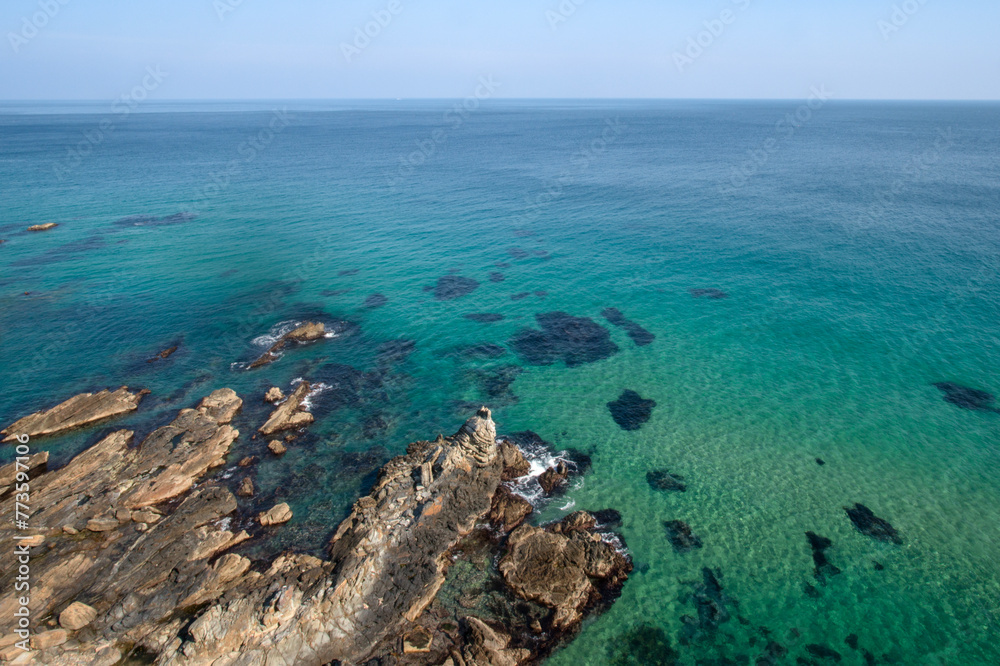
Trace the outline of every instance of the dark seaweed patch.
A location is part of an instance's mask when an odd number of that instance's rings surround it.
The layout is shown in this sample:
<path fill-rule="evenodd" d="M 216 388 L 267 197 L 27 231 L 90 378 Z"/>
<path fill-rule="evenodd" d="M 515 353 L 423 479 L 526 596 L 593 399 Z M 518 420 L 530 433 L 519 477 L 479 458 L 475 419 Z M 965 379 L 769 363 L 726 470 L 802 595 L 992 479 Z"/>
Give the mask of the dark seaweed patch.
<path fill-rule="evenodd" d="M 526 298 L 531 295 L 530 292 L 519 292 L 511 295 L 511 300 L 516 301 Z"/>
<path fill-rule="evenodd" d="M 616 308 L 605 308 L 602 312 L 602 316 L 613 325 L 623 329 L 629 336 L 637 346 L 644 346 L 649 344 L 655 340 L 655 335 L 651 333 L 640 325 L 628 319 Z"/>
<path fill-rule="evenodd" d="M 1000 409 L 992 406 L 995 398 L 988 392 L 964 386 L 951 382 L 938 382 L 933 385 L 944 393 L 944 400 L 951 404 L 964 409 L 979 411 L 988 411 L 1000 413 Z"/>
<path fill-rule="evenodd" d="M 504 320 L 504 315 L 495 313 L 474 313 L 464 315 L 464 318 L 480 323 L 492 323 Z"/>
<path fill-rule="evenodd" d="M 646 477 L 647 482 L 652 489 L 665 492 L 686 492 L 686 486 L 683 476 L 671 473 L 669 470 L 655 470 L 647 472 Z"/>
<path fill-rule="evenodd" d="M 630 431 L 637 430 L 650 419 L 653 408 L 657 405 L 654 400 L 642 398 L 637 392 L 630 390 L 625 390 L 617 400 L 607 404 L 613 419 L 623 430 Z"/>
<path fill-rule="evenodd" d="M 115 221 L 113 225 L 123 228 L 135 227 L 166 226 L 185 223 L 195 219 L 196 215 L 189 212 L 181 212 L 163 217 L 159 217 L 151 215 L 136 215 L 123 217 Z"/>
<path fill-rule="evenodd" d="M 609 331 L 588 318 L 574 317 L 561 311 L 535 315 L 541 330 L 523 329 L 514 335 L 510 341 L 511 348 L 526 362 L 533 365 L 549 365 L 562 360 L 568 368 L 608 358 L 618 352 L 618 348 L 611 340 Z"/>
<path fill-rule="evenodd" d="M 479 283 L 471 278 L 455 275 L 447 275 L 440 278 L 434 288 L 434 295 L 437 300 L 453 300 L 470 294 L 478 288 Z"/>
<path fill-rule="evenodd" d="M 728 298 L 728 294 L 721 290 L 714 288 L 693 288 L 688 291 L 694 298 L 722 299 Z"/>
<path fill-rule="evenodd" d="M 384 295 L 380 293 L 375 293 L 366 298 L 364 303 L 364 307 L 370 309 L 374 309 L 382 307 L 388 303 L 388 298 Z"/>
<path fill-rule="evenodd" d="M 341 277 L 352 276 L 358 274 L 360 271 L 360 269 L 355 268 L 349 269 L 342 270 L 338 272 L 338 276 Z"/>
<path fill-rule="evenodd" d="M 398 339 L 381 343 L 377 349 L 376 358 L 379 365 L 390 365 L 405 362 L 408 358 L 416 349 L 416 341 L 405 339 Z"/>
<path fill-rule="evenodd" d="M 673 666 L 677 664 L 679 656 L 673 648 L 665 631 L 660 627 L 648 624 L 641 624 L 619 635 L 610 645 L 608 649 L 608 665 L 613 666 Z"/>
<path fill-rule="evenodd" d="M 521 259 L 526 258 L 530 256 L 528 252 L 522 248 L 516 247 L 512 247 L 507 249 L 507 253 L 511 256 L 516 259 Z"/>
<path fill-rule="evenodd" d="M 664 526 L 666 530 L 668 539 L 675 550 L 680 553 L 686 552 L 693 549 L 702 548 L 702 539 L 693 533 L 689 525 L 683 521 L 679 520 L 664 521 Z"/>
<path fill-rule="evenodd" d="M 498 272 L 491 272 L 489 278 L 491 282 L 495 283 L 499 283 L 505 281 L 505 274 Z"/>
<path fill-rule="evenodd" d="M 889 522 L 876 516 L 869 508 L 862 504 L 856 503 L 853 508 L 845 507 L 844 508 L 856 529 L 863 534 L 880 541 L 902 544 L 902 540 L 897 531 Z"/>
<path fill-rule="evenodd" d="M 16 267 L 25 267 L 50 264 L 69 260 L 80 254 L 90 251 L 100 249 L 107 246 L 105 239 L 100 235 L 95 234 L 78 241 L 70 242 L 50 249 L 41 254 L 20 259 L 11 264 Z"/>
<path fill-rule="evenodd" d="M 811 549 L 814 563 L 814 577 L 825 584 L 826 577 L 840 574 L 841 570 L 827 560 L 826 551 L 833 545 L 831 540 L 809 531 L 805 533 Z"/>

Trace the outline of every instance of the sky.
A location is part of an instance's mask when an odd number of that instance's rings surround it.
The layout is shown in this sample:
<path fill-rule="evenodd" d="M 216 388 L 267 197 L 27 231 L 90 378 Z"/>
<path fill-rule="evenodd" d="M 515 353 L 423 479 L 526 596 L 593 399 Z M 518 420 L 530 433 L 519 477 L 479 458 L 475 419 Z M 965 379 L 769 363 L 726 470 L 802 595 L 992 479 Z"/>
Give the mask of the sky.
<path fill-rule="evenodd" d="M 1000 2 L 993 0 L 406 0 L 4 0 L 0 5 L 0 100 L 113 100 L 144 86 L 143 96 L 159 99 L 287 99 L 462 98 L 484 90 L 482 81 L 489 81 L 490 96 L 501 98 L 806 98 L 816 86 L 841 99 L 1000 99 Z"/>

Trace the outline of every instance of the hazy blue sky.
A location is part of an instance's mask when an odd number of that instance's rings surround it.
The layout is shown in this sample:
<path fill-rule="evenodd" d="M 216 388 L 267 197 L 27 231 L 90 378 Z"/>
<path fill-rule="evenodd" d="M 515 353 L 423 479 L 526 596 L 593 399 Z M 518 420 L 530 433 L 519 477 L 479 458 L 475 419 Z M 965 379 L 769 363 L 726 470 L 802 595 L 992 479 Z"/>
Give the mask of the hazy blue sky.
<path fill-rule="evenodd" d="M 0 22 L 5 41 L 0 49 L 0 99 L 113 99 L 141 84 L 147 67 L 158 67 L 166 74 L 149 96 L 161 99 L 463 97 L 474 93 L 479 77 L 492 76 L 500 85 L 495 94 L 502 97 L 805 98 L 811 86 L 823 85 L 839 98 L 940 99 L 1000 99 L 1000 1 L 984 0 L 440 0 L 2 0 Z M 384 26 L 369 25 L 370 43 L 354 39 L 381 9 Z M 700 36 L 704 49 L 688 48 Z"/>

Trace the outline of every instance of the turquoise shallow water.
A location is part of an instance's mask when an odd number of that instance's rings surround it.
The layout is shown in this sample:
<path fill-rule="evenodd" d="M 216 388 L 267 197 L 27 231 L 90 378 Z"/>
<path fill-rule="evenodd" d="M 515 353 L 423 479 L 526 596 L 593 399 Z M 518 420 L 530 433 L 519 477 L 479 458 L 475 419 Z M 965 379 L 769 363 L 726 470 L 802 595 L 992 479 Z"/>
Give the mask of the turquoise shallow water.
<path fill-rule="evenodd" d="M 174 108 L 114 119 L 114 130 L 76 165 L 66 153 L 111 112 L 95 108 L 7 107 L 0 121 L 0 379 L 0 421 L 6 422 L 82 390 L 124 384 L 153 390 L 141 410 L 122 422 L 144 433 L 217 387 L 230 386 L 248 398 L 234 461 L 263 447 L 248 436 L 264 415 L 254 396 L 303 376 L 336 386 L 316 398 L 319 423 L 281 460 L 264 458 L 256 477 L 260 503 L 288 499 L 297 516 L 279 538 L 318 549 L 382 462 L 413 440 L 457 429 L 473 402 L 487 402 L 503 431 L 534 430 L 556 446 L 589 452 L 594 470 L 542 516 L 555 519 L 564 508 L 618 508 L 637 569 L 618 602 L 549 663 L 604 664 L 636 624 L 662 628 L 685 664 L 754 663 L 772 639 L 789 651 L 776 663 L 796 663 L 813 643 L 835 648 L 847 664 L 862 664 L 867 649 L 883 664 L 993 664 L 1000 661 L 1000 414 L 949 405 L 934 384 L 945 380 L 999 394 L 1000 106 L 828 103 L 791 136 L 774 127 L 796 103 L 502 103 L 456 117 L 443 102 L 341 105 L 249 104 L 234 108 Z M 562 311 L 606 325 L 620 350 L 610 358 L 576 367 L 527 365 L 513 353 L 486 361 L 461 354 L 463 344 L 504 344 L 542 312 Z M 283 323 L 314 317 L 357 324 L 344 336 L 290 352 L 271 368 L 249 374 L 239 366 L 261 349 L 253 341 Z M 683 616 L 697 614 L 689 594 L 703 567 L 719 568 L 732 616 L 715 634 L 683 645 Z M 626 388 L 657 401 L 650 420 L 635 432 L 619 429 L 605 406 Z M 854 530 L 842 507 L 861 501 L 900 530 L 901 546 L 876 542 Z M 469 296 L 441 302 L 423 288 L 453 271 L 481 283 Z M 828 557 L 844 573 L 816 583 L 806 530 L 832 539 Z M 642 348 L 600 316 L 611 305 L 657 336 Z M 664 520 L 688 522 L 705 547 L 678 555 L 667 541 Z M 97 438 L 105 426 L 41 443 L 62 461 Z M 667 494 L 649 489 L 645 472 L 663 467 L 686 477 L 688 492 Z M 416 342 L 409 359 L 379 364 L 378 345 L 399 338 Z M 482 373 L 515 372 L 511 395 L 488 396 Z M 747 179 L 732 175 L 770 138 L 776 147 Z M 116 223 L 127 215 L 169 216 L 181 212 L 196 216 L 180 223 Z M 356 400 L 340 405 L 336 384 L 364 383 Z M 145 358 L 180 341 L 180 350 L 169 360 L 148 365 Z M 502 313 L 505 320 L 487 325 L 462 318 L 469 313 Z M 721 288 L 728 299 L 692 298 L 691 288 Z M 61 226 L 43 234 L 26 234 L 26 225 L 52 221 Z M 363 306 L 377 292 L 389 299 L 380 309 Z M 287 126 L 272 122 L 285 105 Z"/>

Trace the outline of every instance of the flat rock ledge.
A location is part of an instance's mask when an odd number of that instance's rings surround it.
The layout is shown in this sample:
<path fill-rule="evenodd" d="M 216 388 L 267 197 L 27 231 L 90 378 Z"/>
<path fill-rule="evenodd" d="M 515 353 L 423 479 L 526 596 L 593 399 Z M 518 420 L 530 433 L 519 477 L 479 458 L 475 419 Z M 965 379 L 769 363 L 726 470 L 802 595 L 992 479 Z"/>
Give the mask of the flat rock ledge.
<path fill-rule="evenodd" d="M 383 664 L 518 665 L 538 662 L 561 637 L 569 637 L 585 615 L 618 593 L 631 568 L 631 561 L 594 532 L 595 517 L 581 511 L 545 528 L 522 524 L 513 531 L 490 529 L 484 521 L 499 494 L 503 477 L 524 466 L 512 450 L 500 451 L 490 411 L 484 407 L 453 436 L 416 442 L 382 468 L 369 495 L 360 498 L 332 537 L 325 559 L 289 552 L 256 563 L 230 549 L 252 536 L 229 528 L 238 519 L 236 499 L 226 486 L 202 476 L 223 464 L 237 433 L 229 424 L 243 403 L 233 391 L 222 388 L 133 446 L 129 430 L 112 433 L 56 471 L 42 471 L 32 482 L 33 508 L 29 523 L 44 532 L 44 546 L 32 550 L 31 614 L 36 626 L 62 627 L 36 636 L 31 653 L 1 648 L 0 660 L 26 659 L 32 664 L 108 666 L 133 659 L 165 665 L 256 665 Z M 505 549 L 499 566 L 509 587 L 509 605 L 539 609 L 530 625 L 549 638 L 525 640 L 517 634 L 528 630 L 467 610 L 445 634 L 428 608 L 435 603 L 458 551 L 484 532 L 494 536 L 491 547 Z M 12 646 L 16 600 L 11 568 L 0 573 L 0 644 Z M 13 527 L 0 526 L 0 539 L 12 539 Z M 543 562 L 558 562 L 562 568 L 538 567 Z"/>
<path fill-rule="evenodd" d="M 85 393 L 77 395 L 54 407 L 32 414 L 17 421 L 0 432 L 4 437 L 3 442 L 15 442 L 20 435 L 26 435 L 32 438 L 48 435 L 54 435 L 118 416 L 136 410 L 146 391 L 130 392 L 127 387 L 122 387 L 115 391 L 105 390 L 95 393 Z"/>

